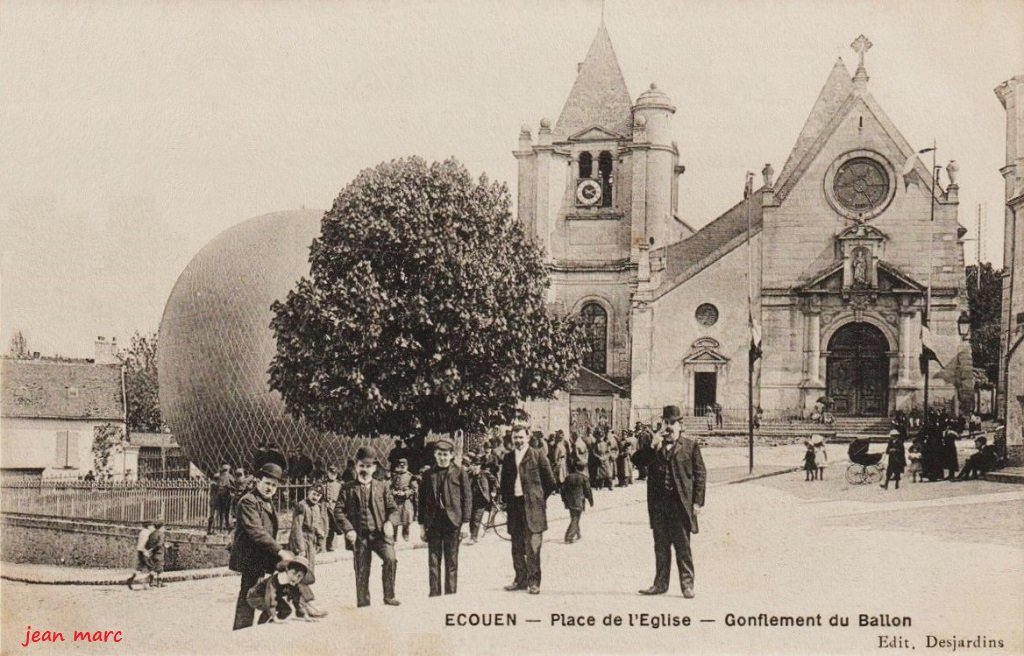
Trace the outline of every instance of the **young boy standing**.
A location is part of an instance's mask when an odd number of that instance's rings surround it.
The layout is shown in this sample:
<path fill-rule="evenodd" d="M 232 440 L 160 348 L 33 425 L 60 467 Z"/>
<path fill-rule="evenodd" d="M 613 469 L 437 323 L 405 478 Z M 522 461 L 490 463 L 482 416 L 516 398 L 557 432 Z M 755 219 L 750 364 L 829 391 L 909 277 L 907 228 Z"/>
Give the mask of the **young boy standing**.
<path fill-rule="evenodd" d="M 385 605 L 396 606 L 401 604 L 395 597 L 395 584 L 397 561 L 394 550 L 394 524 L 398 508 L 387 483 L 373 478 L 377 468 L 376 457 L 371 449 L 361 446 L 356 453 L 355 472 L 356 480 L 344 486 L 334 511 L 336 521 L 345 535 L 347 549 L 352 550 L 356 582 L 357 606 L 364 607 L 370 605 L 369 578 L 372 552 L 382 559 L 382 574 Z"/>
<path fill-rule="evenodd" d="M 565 507 L 569 510 L 571 519 L 564 538 L 567 544 L 581 539 L 580 524 L 581 516 L 587 502 L 593 507 L 593 498 L 589 479 L 583 472 L 586 466 L 582 463 L 577 462 L 573 464 L 573 471 L 568 475 L 563 483 L 561 494 Z"/>
<path fill-rule="evenodd" d="M 143 524 L 138 536 L 136 548 L 136 569 L 127 581 L 127 584 L 130 590 L 134 590 L 133 586 L 139 576 L 144 577 L 143 586 L 143 590 L 148 584 L 148 580 L 150 575 L 149 552 L 146 547 L 149 538 L 155 527 L 155 523 L 151 520 L 147 520 Z"/>

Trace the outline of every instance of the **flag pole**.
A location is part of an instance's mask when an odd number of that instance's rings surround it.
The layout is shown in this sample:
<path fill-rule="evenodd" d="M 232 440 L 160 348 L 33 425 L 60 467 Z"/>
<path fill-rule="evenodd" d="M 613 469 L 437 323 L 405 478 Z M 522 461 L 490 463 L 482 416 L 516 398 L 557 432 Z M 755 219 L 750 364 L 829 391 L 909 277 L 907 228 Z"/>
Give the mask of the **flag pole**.
<path fill-rule="evenodd" d="M 925 311 L 922 324 L 929 329 L 931 297 L 932 288 L 934 236 L 935 199 L 938 180 L 936 156 L 937 146 L 933 137 L 930 197 L 930 219 L 929 230 L 927 282 L 925 305 Z M 930 366 L 929 357 L 923 357 L 924 364 L 922 368 L 924 377 L 924 426 L 927 431 L 929 425 L 929 397 L 930 377 L 929 372 Z"/>
<path fill-rule="evenodd" d="M 753 173 L 748 171 L 746 175 L 744 195 L 745 199 L 747 224 L 748 294 L 748 331 L 750 335 L 750 341 L 748 348 L 748 473 L 752 473 L 753 469 L 754 434 L 753 429 L 753 383 L 754 361 L 753 321 L 752 312 L 753 285 L 752 250 L 751 234 L 752 230 L 751 205 L 753 178 Z"/>

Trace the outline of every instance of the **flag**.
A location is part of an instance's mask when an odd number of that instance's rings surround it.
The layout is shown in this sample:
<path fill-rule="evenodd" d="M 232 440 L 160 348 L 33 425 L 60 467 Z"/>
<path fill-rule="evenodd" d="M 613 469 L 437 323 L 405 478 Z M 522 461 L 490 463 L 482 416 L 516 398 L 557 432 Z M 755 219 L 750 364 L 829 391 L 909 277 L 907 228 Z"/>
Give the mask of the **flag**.
<path fill-rule="evenodd" d="M 746 179 L 744 191 L 744 199 L 748 198 L 752 195 L 753 191 L 753 184 L 754 174 L 748 171 L 746 174 Z"/>
<path fill-rule="evenodd" d="M 926 373 L 928 368 L 928 362 L 932 360 L 939 364 L 942 369 L 942 365 L 933 348 L 932 336 L 929 329 L 926 324 L 922 323 L 921 332 L 921 339 L 922 351 L 920 355 L 920 364 L 922 374 Z"/>
<path fill-rule="evenodd" d="M 751 339 L 749 357 L 751 365 L 763 356 L 761 328 L 760 323 L 750 315 L 750 319 Z"/>
<path fill-rule="evenodd" d="M 915 168 L 915 164 L 918 160 L 918 156 L 935 150 L 934 148 L 926 148 L 916 152 L 909 157 L 904 164 L 901 173 L 901 178 L 904 184 L 905 190 L 907 190 L 911 184 L 917 186 L 921 183 L 921 179 Z"/>

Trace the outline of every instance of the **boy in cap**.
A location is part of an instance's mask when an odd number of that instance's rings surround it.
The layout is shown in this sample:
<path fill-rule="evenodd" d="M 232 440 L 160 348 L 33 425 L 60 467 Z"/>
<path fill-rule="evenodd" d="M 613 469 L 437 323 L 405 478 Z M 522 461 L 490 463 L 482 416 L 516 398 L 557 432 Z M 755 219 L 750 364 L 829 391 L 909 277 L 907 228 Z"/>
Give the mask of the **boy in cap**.
<path fill-rule="evenodd" d="M 442 557 L 445 563 L 444 593 L 456 594 L 457 585 L 458 555 L 462 525 L 469 521 L 472 511 L 472 493 L 467 471 L 453 462 L 454 444 L 445 438 L 434 443 L 434 454 L 435 464 L 424 473 L 419 491 L 420 522 L 428 545 L 429 596 L 441 596 L 440 570 Z"/>
<path fill-rule="evenodd" d="M 583 463 L 575 462 L 571 473 L 567 475 L 562 487 L 561 492 L 563 503 L 570 513 L 570 523 L 565 534 L 564 540 L 568 544 L 581 539 L 580 524 L 581 515 L 585 509 L 587 501 L 592 508 L 594 504 L 592 492 L 588 477 L 583 473 L 585 468 Z"/>
<path fill-rule="evenodd" d="M 163 587 L 164 585 L 160 578 L 164 570 L 165 556 L 165 545 L 166 535 L 164 529 L 164 525 L 162 521 L 155 521 L 153 524 L 153 530 L 147 538 L 146 542 L 145 549 L 148 554 L 148 561 L 150 573 L 149 578 L 150 585 L 154 587 Z"/>
<path fill-rule="evenodd" d="M 396 460 L 390 483 L 392 493 L 398 506 L 398 520 L 395 526 L 394 540 L 397 541 L 400 527 L 404 541 L 409 541 L 410 527 L 414 519 L 415 511 L 415 501 L 417 494 L 417 482 L 408 470 L 408 459 L 403 457 Z"/>
<path fill-rule="evenodd" d="M 355 470 L 356 480 L 343 486 L 334 512 L 335 518 L 346 539 L 346 548 L 352 550 L 356 582 L 357 607 L 370 605 L 369 580 L 372 552 L 382 559 L 382 574 L 385 605 L 397 606 L 401 604 L 395 597 L 395 583 L 397 564 L 393 544 L 394 523 L 398 509 L 387 483 L 373 478 L 377 468 L 377 460 L 372 450 L 361 446 L 356 453 Z"/>
<path fill-rule="evenodd" d="M 136 548 L 136 568 L 128 580 L 127 584 L 130 590 L 134 590 L 133 586 L 139 576 L 144 577 L 143 590 L 148 585 L 148 581 L 151 572 L 150 568 L 149 553 L 146 547 L 149 537 L 154 530 L 155 526 L 155 522 L 151 520 L 147 520 L 143 524 L 138 536 Z"/>

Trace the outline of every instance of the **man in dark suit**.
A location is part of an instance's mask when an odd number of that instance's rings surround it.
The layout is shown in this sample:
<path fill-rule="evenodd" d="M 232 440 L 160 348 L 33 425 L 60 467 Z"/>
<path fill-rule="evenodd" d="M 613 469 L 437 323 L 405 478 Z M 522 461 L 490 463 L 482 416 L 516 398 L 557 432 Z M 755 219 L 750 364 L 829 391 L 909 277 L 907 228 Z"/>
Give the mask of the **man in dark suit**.
<path fill-rule="evenodd" d="M 697 516 L 704 504 L 705 496 L 706 470 L 698 444 L 684 435 L 679 421 L 681 414 L 678 406 L 666 406 L 663 410 L 664 425 L 659 440 L 655 439 L 650 446 L 640 450 L 634 458 L 637 464 L 647 468 L 647 501 L 650 524 L 652 528 L 656 561 L 656 573 L 654 583 L 650 588 L 638 591 L 643 595 L 654 595 L 667 593 L 671 571 L 671 555 L 674 548 L 683 596 L 687 598 L 694 598 L 694 570 L 689 536 L 698 532 Z"/>
<path fill-rule="evenodd" d="M 246 596 L 250 588 L 255 585 L 263 574 L 273 572 L 279 560 L 295 557 L 289 551 L 282 549 L 277 540 L 278 520 L 271 500 L 283 480 L 283 470 L 275 463 L 264 463 L 256 474 L 257 480 L 253 489 L 244 494 L 237 503 L 235 532 L 229 559 L 229 569 L 241 574 L 240 592 L 237 600 L 233 629 L 236 630 L 253 626 L 255 611 L 247 604 Z"/>
<path fill-rule="evenodd" d="M 541 581 L 541 566 L 540 555 L 544 532 L 547 528 L 546 513 L 546 499 L 556 488 L 554 476 L 546 454 L 543 449 L 535 449 L 528 445 L 528 415 L 520 411 L 512 432 L 513 450 L 504 456 L 501 470 L 500 491 L 506 507 L 515 576 L 514 582 L 504 588 L 509 591 L 526 590 L 531 594 L 538 594 Z"/>
<path fill-rule="evenodd" d="M 468 475 L 465 470 L 452 462 L 454 445 L 450 440 L 442 439 L 434 443 L 435 464 L 424 473 L 419 489 L 419 520 L 428 545 L 429 585 L 431 597 L 441 595 L 441 580 L 440 573 L 442 557 L 445 565 L 444 594 L 456 594 L 457 584 L 458 556 L 462 525 L 470 520 L 472 509 L 472 492 Z"/>
<path fill-rule="evenodd" d="M 393 542 L 394 528 L 398 507 L 387 484 L 374 478 L 377 465 L 376 455 L 367 446 L 357 449 L 355 465 L 356 480 L 344 485 L 334 510 L 335 520 L 345 536 L 347 549 L 352 550 L 356 583 L 357 607 L 364 607 L 370 605 L 369 580 L 372 553 L 376 553 L 382 560 L 382 572 L 384 604 L 397 607 L 400 603 L 395 597 L 395 584 L 397 565 Z"/>

